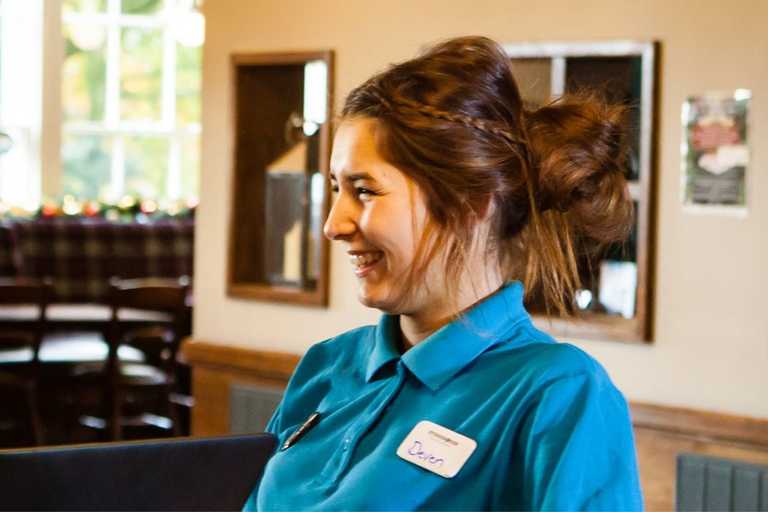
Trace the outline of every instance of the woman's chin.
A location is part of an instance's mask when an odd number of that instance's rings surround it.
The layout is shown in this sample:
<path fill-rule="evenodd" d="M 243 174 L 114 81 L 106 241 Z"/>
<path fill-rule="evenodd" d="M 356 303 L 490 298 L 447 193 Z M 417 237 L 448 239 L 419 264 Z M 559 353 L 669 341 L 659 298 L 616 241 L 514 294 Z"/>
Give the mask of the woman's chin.
<path fill-rule="evenodd" d="M 374 290 L 363 284 L 361 284 L 358 290 L 358 299 L 361 304 L 367 307 L 377 309 L 385 313 L 391 313 L 394 308 L 394 305 L 387 295 L 386 293 L 382 293 L 378 290 Z"/>

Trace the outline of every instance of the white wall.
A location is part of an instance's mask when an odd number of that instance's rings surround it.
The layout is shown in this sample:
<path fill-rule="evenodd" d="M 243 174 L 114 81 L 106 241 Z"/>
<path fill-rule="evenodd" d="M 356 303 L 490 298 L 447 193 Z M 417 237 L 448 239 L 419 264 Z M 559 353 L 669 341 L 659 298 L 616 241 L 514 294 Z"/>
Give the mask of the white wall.
<path fill-rule="evenodd" d="M 768 2 L 761 0 L 613 0 L 551 1 L 486 0 L 475 3 L 457 0 L 394 0 L 387 2 L 332 0 L 217 0 L 204 2 L 207 25 L 203 83 L 203 137 L 201 194 L 196 245 L 196 305 L 193 334 L 199 340 L 264 349 L 301 353 L 314 342 L 360 324 L 375 322 L 379 314 L 356 304 L 354 279 L 341 247 L 332 251 L 330 307 L 326 310 L 231 299 L 225 295 L 225 281 L 232 147 L 229 54 L 235 52 L 333 48 L 337 57 L 336 81 L 337 109 L 349 89 L 389 63 L 408 58 L 424 43 L 456 35 L 485 34 L 503 43 L 536 40 L 656 39 L 662 42 L 659 139 L 656 298 L 655 302 L 656 334 L 653 345 L 643 346 L 612 342 L 580 342 L 576 343 L 600 360 L 629 399 L 768 418 L 768 259 L 768 150 L 765 143 L 768 133 Z M 752 164 L 749 170 L 749 215 L 745 218 L 689 214 L 680 205 L 680 107 L 687 95 L 712 90 L 730 90 L 743 87 L 753 91 L 751 119 Z"/>

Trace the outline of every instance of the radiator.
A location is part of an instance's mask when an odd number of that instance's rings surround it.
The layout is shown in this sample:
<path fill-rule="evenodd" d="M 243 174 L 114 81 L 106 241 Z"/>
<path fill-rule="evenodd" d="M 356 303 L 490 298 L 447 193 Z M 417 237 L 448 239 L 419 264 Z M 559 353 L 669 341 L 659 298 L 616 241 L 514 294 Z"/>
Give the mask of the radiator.
<path fill-rule="evenodd" d="M 255 433 L 264 431 L 270 418 L 281 400 L 284 389 L 275 387 L 251 385 L 233 384 L 230 388 L 230 432 L 234 434 Z"/>
<path fill-rule="evenodd" d="M 762 466 L 736 461 L 691 454 L 679 454 L 677 460 L 677 486 L 676 507 L 677 511 L 763 511 L 768 512 L 768 466 Z"/>

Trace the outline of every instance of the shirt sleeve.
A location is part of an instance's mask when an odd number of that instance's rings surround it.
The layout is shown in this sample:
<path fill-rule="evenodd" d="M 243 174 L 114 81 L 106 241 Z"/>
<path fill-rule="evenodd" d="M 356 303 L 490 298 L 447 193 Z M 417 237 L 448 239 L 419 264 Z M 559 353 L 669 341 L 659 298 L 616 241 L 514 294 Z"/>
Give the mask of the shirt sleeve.
<path fill-rule="evenodd" d="M 636 462 L 634 439 L 628 408 L 624 398 L 607 377 L 585 373 L 558 379 L 546 385 L 534 400 L 523 422 L 515 447 L 512 478 L 520 502 L 513 507 L 527 510 L 596 510 L 635 511 L 643 509 Z"/>
<path fill-rule="evenodd" d="M 280 431 L 280 417 L 281 415 L 282 399 L 275 409 L 271 417 L 266 426 L 265 431 L 272 434 L 278 436 Z"/>

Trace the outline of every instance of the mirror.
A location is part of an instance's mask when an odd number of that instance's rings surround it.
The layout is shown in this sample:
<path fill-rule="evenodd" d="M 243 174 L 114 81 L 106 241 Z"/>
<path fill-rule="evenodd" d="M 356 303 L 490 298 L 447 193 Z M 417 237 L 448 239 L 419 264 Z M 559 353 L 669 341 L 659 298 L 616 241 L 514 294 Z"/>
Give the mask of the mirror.
<path fill-rule="evenodd" d="M 323 306 L 327 305 L 328 261 L 328 243 L 322 233 L 322 222 L 327 214 L 329 202 L 328 170 L 330 141 L 329 114 L 332 110 L 331 97 L 333 69 L 333 55 L 331 51 L 270 54 L 239 54 L 231 56 L 232 70 L 234 121 L 234 144 L 228 279 L 229 296 Z"/>
<path fill-rule="evenodd" d="M 610 101 L 627 105 L 630 149 L 626 165 L 629 192 L 634 202 L 635 223 L 627 242 L 614 244 L 601 253 L 582 255 L 577 262 L 583 287 L 576 293 L 574 306 L 582 322 L 546 319 L 541 325 L 562 337 L 649 342 L 652 338 L 653 229 L 654 180 L 655 176 L 654 160 L 657 65 L 658 43 L 645 41 L 603 41 L 599 42 L 546 42 L 511 44 L 505 46 L 524 101 L 530 108 L 543 105 L 565 93 L 586 89 L 597 91 Z M 527 305 L 534 315 L 546 313 L 541 296 L 530 299 Z"/>

